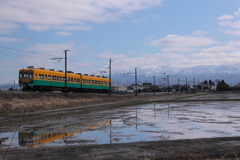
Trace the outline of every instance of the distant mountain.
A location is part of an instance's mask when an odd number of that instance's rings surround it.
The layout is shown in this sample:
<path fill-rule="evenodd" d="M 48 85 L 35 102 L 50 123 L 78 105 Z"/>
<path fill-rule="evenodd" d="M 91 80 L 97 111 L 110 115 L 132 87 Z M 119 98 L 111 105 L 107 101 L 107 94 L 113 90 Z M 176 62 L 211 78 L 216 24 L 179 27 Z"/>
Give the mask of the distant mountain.
<path fill-rule="evenodd" d="M 236 85 L 234 84 L 240 83 L 240 63 L 236 63 L 238 64 L 228 65 L 202 65 L 194 67 L 191 67 L 179 70 L 173 68 L 163 67 L 156 68 L 152 69 L 147 68 L 149 69 L 139 68 L 137 71 L 137 77 L 138 83 L 148 82 L 152 84 L 154 80 L 153 76 L 155 75 L 155 84 L 159 84 L 168 83 L 162 79 L 167 77 L 164 73 L 164 72 L 169 75 L 169 81 L 170 85 L 179 83 L 178 82 L 178 78 L 180 82 L 181 83 L 185 84 L 186 82 L 186 77 L 188 82 L 188 83 L 193 84 L 195 81 L 195 84 L 202 81 L 211 79 L 213 81 L 217 79 L 222 80 L 222 79 L 226 82 L 231 85 Z M 129 85 L 133 83 L 135 83 L 135 79 L 134 74 L 124 75 L 121 73 L 115 73 L 112 75 L 113 83 L 114 85 L 121 84 Z"/>
<path fill-rule="evenodd" d="M 14 80 L 12 79 L 7 78 L 2 81 L 0 81 L 0 85 L 5 84 L 14 84 Z M 15 84 L 18 83 L 18 80 L 15 80 Z"/>
<path fill-rule="evenodd" d="M 0 87 L 0 89 L 4 90 L 8 90 L 10 88 L 14 88 L 14 85 L 12 84 L 1 84 Z M 20 88 L 18 84 L 15 84 L 15 89 L 19 89 Z"/>

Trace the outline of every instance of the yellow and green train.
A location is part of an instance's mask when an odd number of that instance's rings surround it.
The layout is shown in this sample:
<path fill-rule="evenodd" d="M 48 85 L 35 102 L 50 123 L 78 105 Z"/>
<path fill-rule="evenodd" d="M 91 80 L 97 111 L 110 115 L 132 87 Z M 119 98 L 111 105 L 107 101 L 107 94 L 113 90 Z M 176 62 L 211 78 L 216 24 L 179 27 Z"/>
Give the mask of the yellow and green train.
<path fill-rule="evenodd" d="M 69 70 L 66 77 L 67 81 L 65 83 L 65 74 L 66 73 L 61 70 L 57 71 L 53 69 L 39 68 L 33 66 L 29 66 L 25 69 L 23 69 L 19 70 L 19 86 L 22 87 L 23 92 L 24 91 L 52 91 L 73 92 L 89 92 L 106 93 L 110 91 L 111 89 L 111 80 L 105 77 L 95 76 L 83 75 L 80 73 L 74 73 L 70 71 Z"/>

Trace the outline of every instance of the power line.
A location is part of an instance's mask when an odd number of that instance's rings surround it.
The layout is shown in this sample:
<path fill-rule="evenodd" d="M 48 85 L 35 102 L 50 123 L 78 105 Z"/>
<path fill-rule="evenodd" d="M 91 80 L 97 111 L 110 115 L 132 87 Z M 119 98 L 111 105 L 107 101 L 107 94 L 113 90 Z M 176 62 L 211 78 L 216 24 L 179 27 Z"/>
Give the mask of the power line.
<path fill-rule="evenodd" d="M 34 52 L 22 50 L 12 48 L 0 46 L 0 48 L 3 48 L 13 50 L 24 52 L 29 53 L 39 54 L 48 56 L 48 57 L 52 56 L 52 55 L 41 53 Z"/>
<path fill-rule="evenodd" d="M 28 51 L 17 49 L 6 47 L 0 46 L 0 48 L 3 48 L 13 50 L 24 52 L 38 54 L 45 55 L 49 57 L 53 57 L 55 55 L 52 55 L 41 53 Z M 83 62 L 71 59 L 67 59 L 69 60 L 77 62 L 85 63 L 88 64 L 85 62 Z M 103 66 L 91 65 L 94 66 L 101 67 Z"/>
<path fill-rule="evenodd" d="M 33 53 L 38 54 L 45 55 L 49 57 L 50 55 L 40 53 L 32 52 L 21 50 L 10 48 L 0 46 L 0 48 L 5 48 L 13 50 L 25 52 L 29 53 Z M 39 58 L 42 59 L 40 57 L 36 57 L 27 55 L 24 55 L 16 53 L 12 53 L 1 51 L 0 52 L 9 54 L 13 54 L 17 56 L 18 55 L 29 57 L 35 58 Z M 83 62 L 71 59 L 68 59 L 68 60 L 82 63 L 87 64 L 90 66 L 92 66 L 104 68 L 105 67 L 101 66 L 90 64 L 86 62 Z M 7 54 L 3 54 L 1 55 L 5 55 Z"/>
<path fill-rule="evenodd" d="M 25 57 L 18 57 L 20 56 L 16 57 L 17 56 L 2 53 L 1 52 L 0 50 L 0 55 L 3 55 L 11 57 L 15 57 L 21 59 L 25 59 L 38 61 L 42 62 L 47 60 L 49 59 L 40 59 Z M 92 66 L 83 66 L 71 64 L 69 64 L 67 65 L 73 68 L 75 68 L 80 67 L 78 68 L 84 69 L 85 68 L 87 70 L 91 70 L 88 68 Z M 55 63 L 60 63 L 58 62 L 52 62 Z"/>

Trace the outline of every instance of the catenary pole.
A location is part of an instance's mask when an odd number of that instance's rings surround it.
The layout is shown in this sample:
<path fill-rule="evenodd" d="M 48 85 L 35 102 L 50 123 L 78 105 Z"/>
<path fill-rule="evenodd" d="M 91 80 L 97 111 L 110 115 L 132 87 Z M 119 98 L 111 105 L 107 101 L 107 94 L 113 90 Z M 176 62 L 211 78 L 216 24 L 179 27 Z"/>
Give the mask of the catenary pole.
<path fill-rule="evenodd" d="M 136 89 L 135 96 L 138 96 L 138 92 L 137 94 L 138 90 L 137 79 L 137 68 L 135 68 L 135 83 Z"/>
<path fill-rule="evenodd" d="M 65 92 L 67 92 L 67 51 L 71 51 L 69 50 L 64 50 L 65 52 Z"/>
<path fill-rule="evenodd" d="M 154 96 L 155 94 L 155 75 L 153 76 L 154 78 Z"/>

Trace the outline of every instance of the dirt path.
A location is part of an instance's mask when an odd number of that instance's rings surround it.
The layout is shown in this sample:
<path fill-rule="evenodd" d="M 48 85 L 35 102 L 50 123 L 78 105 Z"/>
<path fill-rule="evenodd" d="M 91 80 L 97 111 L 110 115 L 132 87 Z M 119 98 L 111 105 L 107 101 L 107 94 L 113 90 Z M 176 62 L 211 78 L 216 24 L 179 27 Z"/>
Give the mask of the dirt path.
<path fill-rule="evenodd" d="M 70 159 L 104 159 L 117 159 L 121 160 L 126 159 L 140 159 L 144 160 L 155 159 L 153 160 L 160 159 L 236 159 L 240 157 L 240 137 L 233 137 L 231 138 L 222 138 L 200 139 L 185 140 L 163 141 L 142 142 L 130 143 L 115 144 L 95 145 L 78 146 L 56 147 L 45 147 L 30 149 L 20 150 L 16 150 L 10 149 L 7 154 L 6 151 L 0 151 L 0 156 L 2 157 L 6 154 L 5 159 L 17 160 L 22 159 L 30 159 L 34 160 L 37 159 L 41 160 Z"/>

